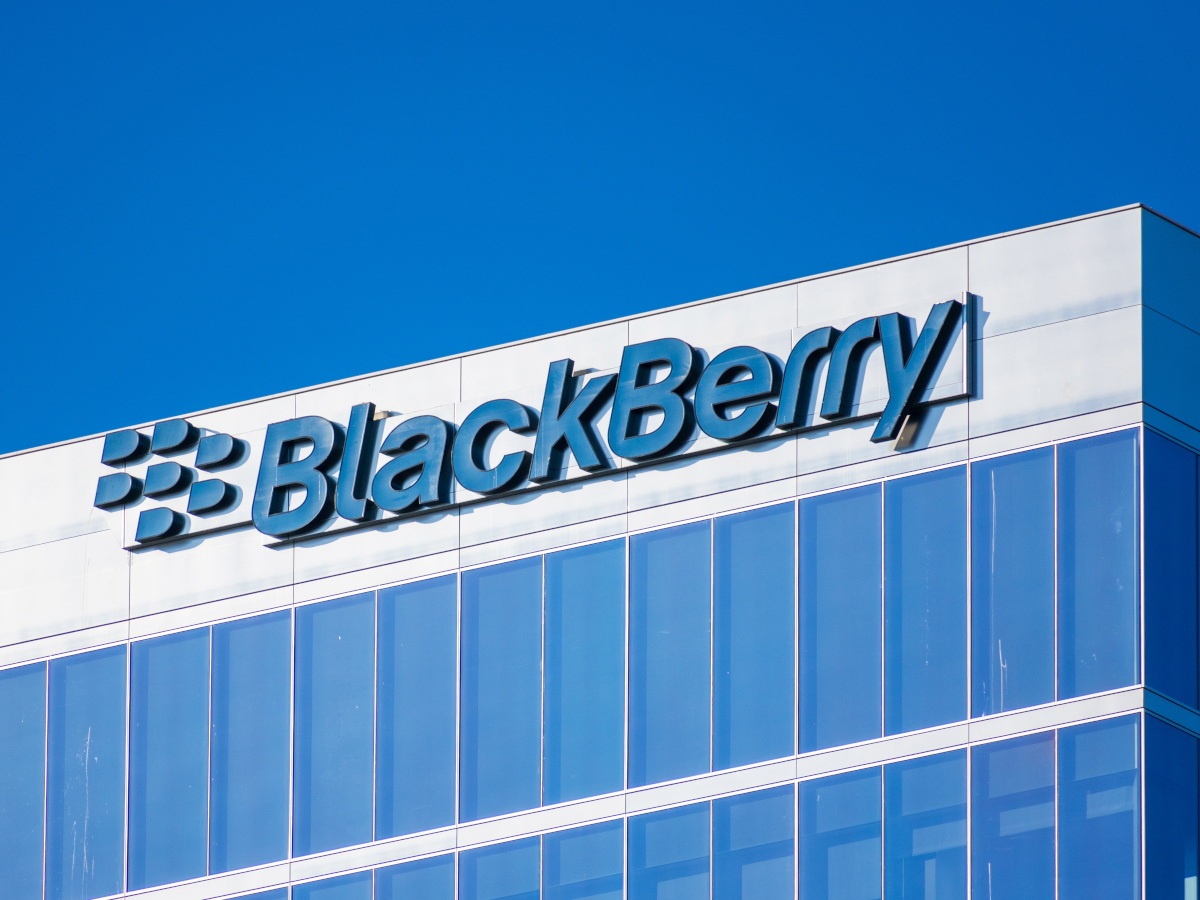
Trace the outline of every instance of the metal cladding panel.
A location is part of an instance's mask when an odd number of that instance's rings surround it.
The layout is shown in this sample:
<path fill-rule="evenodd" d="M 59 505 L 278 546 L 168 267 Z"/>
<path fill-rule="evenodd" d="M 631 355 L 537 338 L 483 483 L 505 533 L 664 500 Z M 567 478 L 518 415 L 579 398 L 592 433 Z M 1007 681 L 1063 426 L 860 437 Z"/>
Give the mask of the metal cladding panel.
<path fill-rule="evenodd" d="M 1140 210 L 1142 227 L 1143 301 L 1145 306 L 1195 332 L 1200 332 L 1200 236 L 1168 221 L 1148 210 Z"/>

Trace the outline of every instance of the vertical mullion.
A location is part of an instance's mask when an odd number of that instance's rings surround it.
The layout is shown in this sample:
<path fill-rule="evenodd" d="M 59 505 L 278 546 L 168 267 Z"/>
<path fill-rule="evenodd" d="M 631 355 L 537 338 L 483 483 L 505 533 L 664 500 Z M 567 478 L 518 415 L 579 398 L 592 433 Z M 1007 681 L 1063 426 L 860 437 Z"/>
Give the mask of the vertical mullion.
<path fill-rule="evenodd" d="M 711 517 L 708 521 L 709 539 L 709 630 L 710 634 L 709 659 L 710 672 L 709 723 L 708 733 L 709 741 L 709 772 L 715 771 L 715 742 L 714 738 L 717 717 L 715 683 L 716 681 L 715 634 L 717 623 L 715 612 L 715 591 L 716 569 L 715 546 L 716 519 Z M 711 896 L 712 844 L 712 813 L 710 804 L 710 893 Z"/>
<path fill-rule="evenodd" d="M 546 554 L 541 554 L 540 559 L 541 584 L 540 591 L 540 611 L 539 634 L 540 640 L 539 665 L 540 679 L 539 730 L 538 775 L 539 806 L 545 806 L 545 769 L 544 764 L 546 740 L 546 681 L 547 677 L 546 654 L 547 644 L 546 627 L 547 623 L 546 576 Z M 542 853 L 541 842 L 539 842 L 539 874 Z"/>
<path fill-rule="evenodd" d="M 373 725 L 371 734 L 372 748 L 371 811 L 370 833 L 373 840 L 378 838 L 377 830 L 378 780 L 378 735 L 379 713 L 378 707 L 379 657 L 379 590 L 373 592 L 373 652 L 372 717 Z"/>
<path fill-rule="evenodd" d="M 128 889 L 128 858 L 130 846 L 129 836 L 131 815 L 130 810 L 131 746 L 131 735 L 133 724 L 131 697 L 131 680 L 132 642 L 125 642 L 125 655 L 126 664 L 125 683 L 125 723 L 124 736 L 125 740 L 124 755 L 124 791 L 122 861 L 122 876 L 121 883 L 124 888 Z"/>
<path fill-rule="evenodd" d="M 794 499 L 791 503 L 793 514 L 793 575 L 792 579 L 793 603 L 793 700 L 792 708 L 793 724 L 793 755 L 798 755 L 800 751 L 799 734 L 801 717 L 800 712 L 801 695 L 800 670 L 801 621 L 799 576 L 800 572 L 800 552 L 799 537 L 800 517 L 799 500 Z"/>
<path fill-rule="evenodd" d="M 287 851 L 286 858 L 291 859 L 294 853 L 295 777 L 296 730 L 296 671 L 298 654 L 297 641 L 297 615 L 294 603 L 289 612 L 290 638 L 289 669 L 289 745 L 288 764 L 289 768 L 288 785 L 288 822 L 286 840 Z"/>
<path fill-rule="evenodd" d="M 49 741 L 50 727 L 50 660 L 44 662 L 44 744 L 43 767 L 43 802 L 42 807 L 43 823 L 42 834 L 43 838 L 42 869 L 42 898 L 46 899 L 47 865 L 49 836 L 49 784 L 48 775 L 50 760 L 50 745 Z"/>
<path fill-rule="evenodd" d="M 210 875 L 212 871 L 211 860 L 212 778 L 212 752 L 213 706 L 214 655 L 214 626 L 208 626 L 208 709 L 206 739 L 206 816 L 205 841 L 205 873 Z"/>
<path fill-rule="evenodd" d="M 966 568 L 965 589 L 966 619 L 965 624 L 966 656 L 965 679 L 965 719 L 969 721 L 972 717 L 973 651 L 973 518 L 972 513 L 973 465 L 968 462 L 965 466 L 965 511 L 964 524 L 966 531 L 966 546 L 965 562 Z M 972 883 L 974 837 L 973 833 L 972 774 L 973 753 L 969 743 L 966 749 L 966 829 L 966 889 L 969 897 Z"/>
<path fill-rule="evenodd" d="M 1060 562 L 1059 558 L 1060 530 L 1059 501 L 1060 496 L 1059 483 L 1059 447 L 1055 443 L 1052 456 L 1053 474 L 1052 501 L 1053 511 L 1052 541 L 1053 545 L 1053 614 L 1054 626 L 1053 653 L 1053 690 L 1052 695 L 1055 700 L 1061 698 L 1060 683 L 1060 655 L 1059 651 L 1060 633 L 1060 600 L 1059 596 L 1060 578 Z"/>

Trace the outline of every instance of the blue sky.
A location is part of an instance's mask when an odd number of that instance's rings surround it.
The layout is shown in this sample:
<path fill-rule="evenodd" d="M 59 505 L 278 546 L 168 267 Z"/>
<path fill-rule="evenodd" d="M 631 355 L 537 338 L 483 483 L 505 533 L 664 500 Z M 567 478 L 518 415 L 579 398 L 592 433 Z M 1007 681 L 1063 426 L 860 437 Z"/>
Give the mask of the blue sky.
<path fill-rule="evenodd" d="M 1141 201 L 1194 228 L 1200 227 L 1200 8 L 1197 2 L 1017 3 L 612 3 L 593 4 L 9 3 L 0 14 L 0 401 L 1 453 L 1124 204 Z"/>

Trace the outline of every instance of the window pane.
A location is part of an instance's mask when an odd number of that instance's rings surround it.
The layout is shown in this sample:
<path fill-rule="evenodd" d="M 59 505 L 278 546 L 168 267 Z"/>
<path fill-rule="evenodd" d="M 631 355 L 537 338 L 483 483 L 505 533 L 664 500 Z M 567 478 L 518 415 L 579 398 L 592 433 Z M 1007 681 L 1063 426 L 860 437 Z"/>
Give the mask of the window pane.
<path fill-rule="evenodd" d="M 709 771 L 710 713 L 710 522 L 701 522 L 635 536 L 630 539 L 630 722 L 629 783 L 634 787 Z"/>
<path fill-rule="evenodd" d="M 880 900 L 882 893 L 882 776 L 879 767 L 868 770 L 802 782 L 800 786 L 800 900 Z"/>
<path fill-rule="evenodd" d="M 800 504 L 800 746 L 802 752 L 879 737 L 882 732 L 882 490 L 879 484 L 802 500 Z"/>
<path fill-rule="evenodd" d="M 454 855 L 445 855 L 437 857 L 375 870 L 375 900 L 454 900 L 455 889 L 454 878 Z"/>
<path fill-rule="evenodd" d="M 954 751 L 885 766 L 885 897 L 891 900 L 933 897 L 942 900 L 967 897 L 966 806 L 966 751 Z"/>
<path fill-rule="evenodd" d="M 124 879 L 124 804 L 126 728 L 126 648 L 122 646 L 53 660 L 49 670 L 49 735 L 46 888 L 48 900 L 86 900 L 121 892 Z"/>
<path fill-rule="evenodd" d="M 709 872 L 709 844 L 710 814 L 708 802 L 657 813 L 634 817 L 629 820 L 629 900 L 708 900 L 710 895 Z"/>
<path fill-rule="evenodd" d="M 1054 796 L 1055 762 L 1054 732 L 1049 732 L 975 747 L 972 752 L 972 876 L 974 896 L 991 900 L 1052 900 L 1055 896 L 1055 800 Z"/>
<path fill-rule="evenodd" d="M 547 834 L 543 837 L 543 900 L 621 900 L 623 893 L 624 823 L 617 821 Z"/>
<path fill-rule="evenodd" d="M 966 718 L 966 468 L 959 467 L 891 481 L 885 484 L 885 722 L 888 735 Z"/>
<path fill-rule="evenodd" d="M 462 702 L 461 819 L 467 821 L 539 806 L 540 795 L 542 560 L 538 557 L 466 572 L 462 576 Z"/>
<path fill-rule="evenodd" d="M 624 776 L 625 614 L 625 542 L 620 540 L 553 554 L 546 556 L 545 687 L 545 769 L 544 802 L 549 804 L 622 789 Z"/>
<path fill-rule="evenodd" d="M 1146 684 L 1194 708 L 1197 704 L 1197 458 L 1192 452 L 1150 431 L 1145 431 L 1145 572 Z"/>
<path fill-rule="evenodd" d="M 292 661 L 292 616 L 288 610 L 219 625 L 213 627 L 211 773 L 210 870 L 217 873 L 278 860 L 287 857 L 288 833 L 291 669 Z"/>
<path fill-rule="evenodd" d="M 972 488 L 973 716 L 987 715 L 1054 701 L 1054 448 L 1046 448 L 975 463 L 972 468 Z"/>
<path fill-rule="evenodd" d="M 372 840 L 374 712 L 375 600 L 373 593 L 303 606 L 296 610 L 295 767 L 293 851 L 297 856 Z"/>
<path fill-rule="evenodd" d="M 455 782 L 458 616 L 457 578 L 452 575 L 382 591 L 379 595 L 377 780 L 376 785 L 376 840 L 452 824 L 455 817 Z"/>
<path fill-rule="evenodd" d="M 1196 738 L 1177 729 L 1152 716 L 1145 717 L 1146 736 L 1146 897 L 1168 900 L 1194 900 L 1197 895 L 1197 873 L 1198 805 L 1200 798 L 1197 780 L 1199 759 Z"/>
<path fill-rule="evenodd" d="M 539 900 L 540 849 L 538 837 L 525 839 L 463 852 L 460 856 L 460 887 L 459 900 Z"/>
<path fill-rule="evenodd" d="M 292 900 L 371 900 L 372 890 L 372 875 L 369 871 L 292 886 Z"/>
<path fill-rule="evenodd" d="M 720 799 L 713 802 L 713 900 L 787 900 L 794 897 L 795 789 L 789 786 Z"/>
<path fill-rule="evenodd" d="M 795 677 L 795 517 L 793 503 L 716 519 L 714 537 L 714 769 L 726 768 L 794 754 Z"/>
<path fill-rule="evenodd" d="M 131 658 L 131 700 L 129 798 L 129 888 L 133 890 L 206 875 L 207 859 L 208 801 L 209 628 L 132 643 Z"/>
<path fill-rule="evenodd" d="M 0 673 L 0 882 L 6 894 L 17 900 L 42 897 L 43 818 L 45 749 L 46 664 L 34 664 Z"/>
<path fill-rule="evenodd" d="M 1093 900 L 1098 897 L 1114 900 L 1140 897 L 1139 873 L 1140 869 L 1138 779 L 1138 720 L 1134 715 L 1059 730 L 1059 900 Z"/>
<path fill-rule="evenodd" d="M 1078 696 L 1135 683 L 1137 679 L 1137 521 L 1136 516 L 1137 432 L 1127 431 L 1058 446 L 1059 514 L 1059 698 Z"/>

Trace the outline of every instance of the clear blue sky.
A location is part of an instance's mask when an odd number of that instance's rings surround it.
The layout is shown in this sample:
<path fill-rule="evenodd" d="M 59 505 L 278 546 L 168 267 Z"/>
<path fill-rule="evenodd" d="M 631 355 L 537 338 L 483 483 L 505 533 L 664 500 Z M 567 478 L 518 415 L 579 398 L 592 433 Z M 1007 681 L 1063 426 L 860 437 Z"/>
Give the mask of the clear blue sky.
<path fill-rule="evenodd" d="M 0 404 L 0 453 L 1138 201 L 1200 228 L 1200 2 L 793 3 L 127 3 L 14 2 L 0 11 Z"/>

